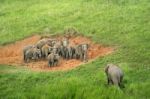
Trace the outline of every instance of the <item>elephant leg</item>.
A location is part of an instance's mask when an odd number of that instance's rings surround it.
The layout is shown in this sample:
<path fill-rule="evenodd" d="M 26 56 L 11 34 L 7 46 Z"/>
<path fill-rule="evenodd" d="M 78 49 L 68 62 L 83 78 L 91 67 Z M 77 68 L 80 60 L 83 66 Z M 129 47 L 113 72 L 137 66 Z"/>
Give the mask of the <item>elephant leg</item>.
<path fill-rule="evenodd" d="M 84 53 L 84 59 L 86 63 L 88 61 L 87 57 L 88 59 L 87 54 L 87 52 Z"/>
<path fill-rule="evenodd" d="M 42 59 L 44 59 L 44 53 L 42 51 Z"/>
<path fill-rule="evenodd" d="M 46 53 L 45 54 L 45 58 L 49 57 L 48 56 L 48 52 Z"/>
<path fill-rule="evenodd" d="M 64 59 L 64 50 L 61 50 L 61 54 Z"/>
<path fill-rule="evenodd" d="M 68 55 L 67 59 L 70 59 L 70 52 L 68 50 Z"/>
<path fill-rule="evenodd" d="M 73 59 L 76 59 L 76 55 L 74 53 L 73 55 Z"/>
<path fill-rule="evenodd" d="M 67 51 L 66 53 L 65 51 L 65 57 L 63 58 L 67 59 L 68 55 Z"/>
<path fill-rule="evenodd" d="M 57 61 L 55 66 L 59 65 L 58 64 L 58 61 Z"/>
<path fill-rule="evenodd" d="M 45 54 L 44 52 L 43 54 L 43 59 L 44 59 L 46 55 Z"/>
<path fill-rule="evenodd" d="M 112 80 L 114 85 L 119 86 L 119 83 L 117 78 L 115 76 Z"/>
<path fill-rule="evenodd" d="M 66 51 L 65 53 L 64 51 L 64 57 L 66 60 L 67 55 Z"/>
<path fill-rule="evenodd" d="M 51 68 L 53 66 L 53 62 L 51 60 L 50 65 Z"/>
<path fill-rule="evenodd" d="M 52 65 L 52 63 L 50 59 L 48 62 L 48 66 L 51 67 Z"/>
<path fill-rule="evenodd" d="M 55 66 L 55 61 L 53 61 L 53 65 L 51 66 Z"/>
<path fill-rule="evenodd" d="M 64 52 L 62 51 L 60 52 L 62 57 L 64 58 Z"/>
<path fill-rule="evenodd" d="M 50 68 L 50 61 L 48 61 L 48 65 Z"/>
<path fill-rule="evenodd" d="M 52 66 L 54 66 L 54 61 L 52 61 Z"/>
<path fill-rule="evenodd" d="M 80 59 L 80 55 L 78 53 L 77 55 L 77 59 Z"/>
<path fill-rule="evenodd" d="M 52 60 L 50 63 L 50 68 L 52 65 Z"/>
<path fill-rule="evenodd" d="M 118 83 L 119 87 L 121 87 L 121 82 Z"/>
<path fill-rule="evenodd" d="M 57 60 L 56 65 L 57 67 L 59 64 L 59 60 Z"/>
<path fill-rule="evenodd" d="M 106 75 L 109 76 L 107 78 L 109 86 L 110 85 L 114 84 L 113 83 L 112 77 L 110 75 Z"/>
<path fill-rule="evenodd" d="M 29 62 L 29 58 L 27 58 L 26 60 L 27 64 Z"/>
<path fill-rule="evenodd" d="M 81 61 L 85 60 L 83 58 L 83 53 L 81 53 L 80 58 Z"/>
<path fill-rule="evenodd" d="M 68 51 L 67 55 L 67 59 L 70 59 L 70 53 Z"/>
<path fill-rule="evenodd" d="M 61 48 L 61 53 L 63 58 L 65 58 L 65 48 L 63 48 L 65 47 Z"/>
<path fill-rule="evenodd" d="M 63 51 L 62 55 L 64 59 L 65 57 L 65 53 Z"/>
<path fill-rule="evenodd" d="M 86 62 L 87 62 L 86 55 L 85 53 L 83 56 L 83 61 Z"/>
<path fill-rule="evenodd" d="M 123 77 L 122 75 L 119 79 L 119 85 L 121 88 L 122 79 L 123 81 Z"/>
<path fill-rule="evenodd" d="M 54 62 L 53 66 L 56 66 L 56 62 Z"/>
<path fill-rule="evenodd" d="M 69 55 L 69 59 L 72 59 L 73 57 L 72 51 L 70 51 Z"/>
<path fill-rule="evenodd" d="M 107 78 L 107 84 L 109 85 L 110 84 L 110 80 L 108 76 Z"/>
<path fill-rule="evenodd" d="M 57 66 L 58 65 L 58 61 L 55 61 L 54 66 Z"/>

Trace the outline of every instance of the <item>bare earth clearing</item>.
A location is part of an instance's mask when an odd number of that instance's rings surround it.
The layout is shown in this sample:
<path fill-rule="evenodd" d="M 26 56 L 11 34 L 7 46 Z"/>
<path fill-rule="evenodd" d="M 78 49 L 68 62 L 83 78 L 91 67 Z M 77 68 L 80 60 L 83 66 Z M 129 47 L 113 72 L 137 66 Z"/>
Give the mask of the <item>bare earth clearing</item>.
<path fill-rule="evenodd" d="M 33 61 L 28 63 L 24 63 L 23 59 L 23 55 L 22 51 L 23 47 L 30 44 L 34 44 L 41 39 L 41 36 L 39 35 L 35 35 L 33 36 L 20 41 L 14 42 L 16 43 L 5 45 L 7 46 L 0 46 L 0 64 L 14 65 L 19 66 L 26 66 L 31 69 L 37 71 L 41 71 L 58 70 L 66 70 L 71 69 L 85 63 L 75 59 L 67 60 L 62 59 L 59 65 L 60 66 L 52 67 L 48 67 L 47 62 L 46 60 Z M 90 47 L 88 51 L 88 57 L 89 61 L 91 61 L 96 58 L 102 56 L 109 54 L 113 52 L 113 48 L 101 46 L 101 45 L 93 43 L 89 38 L 83 37 L 81 36 L 71 37 L 70 40 L 71 44 L 77 44 L 86 43 L 90 44 Z M 60 36 L 56 38 L 58 39 L 62 39 L 62 37 Z"/>

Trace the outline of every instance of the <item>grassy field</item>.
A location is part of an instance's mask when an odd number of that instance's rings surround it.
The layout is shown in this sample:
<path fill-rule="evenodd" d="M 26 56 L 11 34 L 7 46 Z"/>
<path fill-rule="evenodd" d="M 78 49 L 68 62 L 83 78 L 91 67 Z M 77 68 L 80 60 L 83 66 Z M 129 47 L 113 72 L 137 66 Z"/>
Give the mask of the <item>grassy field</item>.
<path fill-rule="evenodd" d="M 107 46 L 117 47 L 117 50 L 113 54 L 103 57 L 99 58 L 92 62 L 69 71 L 41 72 L 34 72 L 24 67 L 18 67 L 12 66 L 0 65 L 0 98 L 20 98 L 28 98 L 35 99 L 39 98 L 58 99 L 70 99 L 74 98 L 79 99 L 143 99 L 150 99 L 150 31 L 150 0 L 0 0 L 0 45 L 2 45 L 16 41 L 37 33 L 47 33 L 56 34 L 61 32 L 65 29 L 69 27 L 75 27 L 84 35 L 92 38 L 93 41 Z M 104 72 L 104 68 L 107 63 L 113 63 L 119 65 L 123 70 L 125 74 L 124 85 L 125 83 L 125 88 L 121 89 L 111 86 L 106 86 L 106 76 Z"/>

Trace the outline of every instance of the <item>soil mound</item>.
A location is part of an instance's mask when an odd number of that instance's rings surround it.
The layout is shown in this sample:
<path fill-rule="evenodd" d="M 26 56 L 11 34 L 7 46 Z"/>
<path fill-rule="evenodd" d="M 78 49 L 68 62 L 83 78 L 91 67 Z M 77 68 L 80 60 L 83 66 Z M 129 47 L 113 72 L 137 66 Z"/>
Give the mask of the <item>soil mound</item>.
<path fill-rule="evenodd" d="M 24 63 L 23 59 L 23 55 L 22 51 L 23 47 L 27 45 L 34 44 L 42 38 L 40 35 L 35 35 L 33 36 L 20 41 L 18 41 L 12 44 L 9 44 L 5 46 L 0 46 L 0 64 L 14 65 L 19 66 L 26 66 L 31 69 L 33 70 L 40 71 L 58 70 L 66 70 L 71 69 L 85 63 L 75 59 L 67 60 L 62 59 L 59 65 L 60 66 L 52 67 L 48 67 L 47 62 L 46 60 L 33 61 L 28 63 Z M 75 45 L 78 44 L 86 43 L 90 44 L 90 47 L 88 51 L 88 57 L 89 61 L 90 61 L 98 57 L 103 56 L 109 54 L 113 52 L 113 48 L 107 47 L 105 47 L 101 45 L 93 43 L 90 39 L 82 36 L 71 37 L 70 40 L 71 44 Z M 61 37 L 56 37 L 59 39 L 61 39 Z"/>

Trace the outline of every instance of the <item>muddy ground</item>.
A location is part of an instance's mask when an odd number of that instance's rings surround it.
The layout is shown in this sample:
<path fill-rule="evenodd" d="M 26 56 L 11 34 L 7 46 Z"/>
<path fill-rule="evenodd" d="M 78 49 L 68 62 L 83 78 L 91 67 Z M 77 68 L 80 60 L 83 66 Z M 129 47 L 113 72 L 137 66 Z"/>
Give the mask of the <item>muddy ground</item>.
<path fill-rule="evenodd" d="M 34 36 L 26 38 L 26 39 L 19 41 L 16 42 L 12 44 L 9 44 L 4 46 L 0 46 L 0 64 L 5 64 L 15 66 L 26 66 L 31 69 L 37 71 L 41 71 L 58 70 L 66 70 L 74 68 L 84 63 L 79 60 L 74 59 L 68 60 L 64 60 L 62 59 L 59 65 L 55 67 L 48 67 L 47 61 L 45 60 L 33 61 L 28 63 L 24 63 L 23 59 L 23 55 L 22 51 L 23 47 L 30 44 L 34 44 L 42 38 L 40 35 L 34 35 Z M 82 36 L 71 37 L 70 40 L 71 44 L 75 45 L 77 44 L 86 43 L 90 44 L 90 49 L 89 47 L 88 54 L 89 62 L 93 60 L 98 57 L 104 56 L 113 52 L 113 48 L 107 47 L 101 46 L 103 45 L 93 43 L 90 39 Z M 61 35 L 60 37 L 57 37 L 55 38 L 62 39 Z"/>

